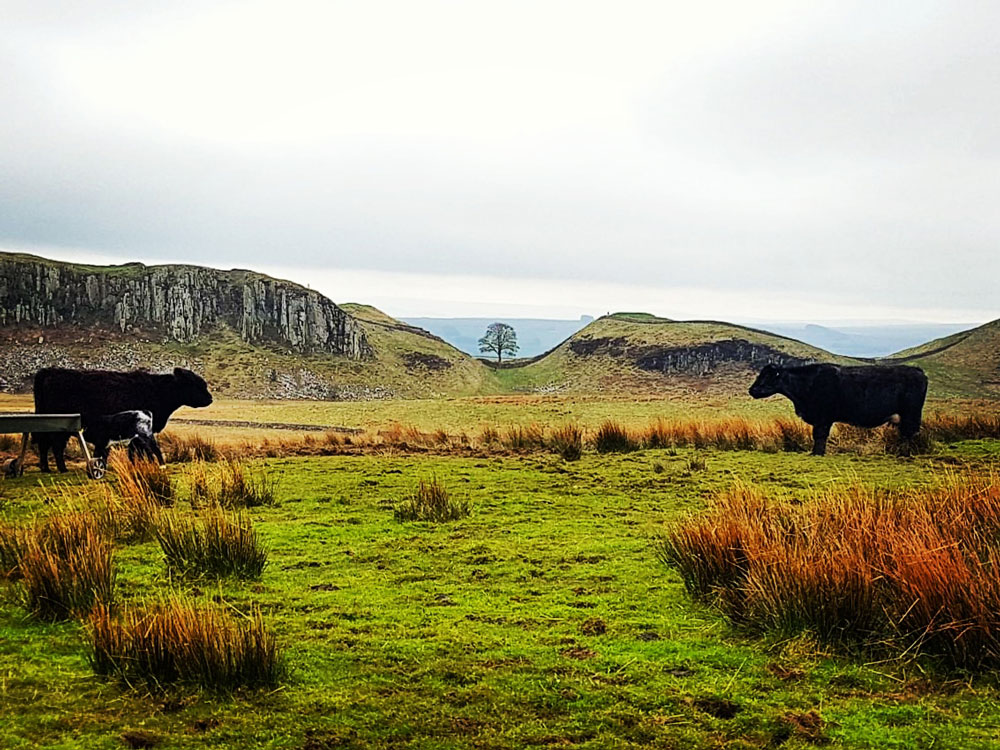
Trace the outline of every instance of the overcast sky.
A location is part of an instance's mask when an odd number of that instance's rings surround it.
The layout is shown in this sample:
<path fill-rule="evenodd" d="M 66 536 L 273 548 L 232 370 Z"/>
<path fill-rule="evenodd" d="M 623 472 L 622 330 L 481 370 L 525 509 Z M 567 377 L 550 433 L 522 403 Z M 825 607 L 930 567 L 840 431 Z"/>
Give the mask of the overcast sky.
<path fill-rule="evenodd" d="M 862 318 L 978 322 L 1000 317 L 1000 44 L 1000 3 L 992 2 L 580 2 L 375 1 L 187 2 L 0 0 L 0 246 L 69 259 L 190 263 L 258 269 L 316 287 L 336 300 L 370 302 L 395 315 L 532 315 L 561 317 L 637 308 L 679 318 L 844 320 Z"/>

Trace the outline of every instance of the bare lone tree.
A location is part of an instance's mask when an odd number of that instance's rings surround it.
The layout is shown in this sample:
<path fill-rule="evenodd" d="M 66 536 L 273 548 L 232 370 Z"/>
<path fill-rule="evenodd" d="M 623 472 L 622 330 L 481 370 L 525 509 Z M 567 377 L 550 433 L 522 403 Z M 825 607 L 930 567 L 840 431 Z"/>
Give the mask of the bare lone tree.
<path fill-rule="evenodd" d="M 517 341 L 515 329 L 510 325 L 496 321 L 488 326 L 485 334 L 478 342 L 480 352 L 489 352 L 496 353 L 498 363 L 502 362 L 502 355 L 507 354 L 511 356 L 515 355 L 519 348 Z"/>

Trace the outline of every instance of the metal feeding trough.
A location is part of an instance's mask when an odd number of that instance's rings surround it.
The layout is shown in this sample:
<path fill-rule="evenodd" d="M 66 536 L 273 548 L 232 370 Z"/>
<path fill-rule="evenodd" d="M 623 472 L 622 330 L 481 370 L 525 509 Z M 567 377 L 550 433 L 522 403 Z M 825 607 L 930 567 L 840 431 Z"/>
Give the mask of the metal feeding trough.
<path fill-rule="evenodd" d="M 19 456 L 11 461 L 6 468 L 6 475 L 11 476 L 20 476 L 23 472 L 24 460 L 31 433 L 68 433 L 76 436 L 86 461 L 87 476 L 93 479 L 101 479 L 105 473 L 105 466 L 103 460 L 91 457 L 87 444 L 84 438 L 80 414 L 44 414 L 22 413 L 1 413 L 0 418 L 0 433 L 13 434 L 22 433 L 22 441 Z"/>

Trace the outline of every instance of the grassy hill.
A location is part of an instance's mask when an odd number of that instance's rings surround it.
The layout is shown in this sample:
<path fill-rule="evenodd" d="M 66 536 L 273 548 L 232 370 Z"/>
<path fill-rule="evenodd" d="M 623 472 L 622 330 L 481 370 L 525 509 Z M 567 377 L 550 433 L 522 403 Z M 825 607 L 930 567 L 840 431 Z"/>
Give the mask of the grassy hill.
<path fill-rule="evenodd" d="M 634 392 L 659 392 L 669 388 L 684 390 L 732 392 L 746 388 L 756 371 L 768 361 L 796 364 L 817 361 L 848 363 L 856 362 L 794 340 L 751 328 L 716 321 L 674 321 L 643 313 L 616 313 L 596 320 L 541 357 L 498 371 L 500 381 L 511 390 L 544 389 L 611 393 Z"/>
<path fill-rule="evenodd" d="M 932 394 L 941 397 L 1000 398 L 1000 320 L 996 320 L 976 328 L 932 341 L 917 347 L 904 350 L 892 356 L 890 360 L 914 365 L 923 368 L 930 378 Z"/>
<path fill-rule="evenodd" d="M 373 355 L 362 360 L 326 353 L 297 353 L 271 346 L 248 343 L 227 325 L 219 325 L 209 334 L 187 343 L 139 338 L 113 331 L 97 330 L 83 335 L 76 329 L 19 328 L 16 332 L 0 330 L 0 371 L 7 377 L 8 387 L 16 390 L 31 386 L 23 379 L 15 380 L 11 373 L 29 373 L 45 366 L 71 366 L 104 369 L 130 369 L 144 366 L 159 372 L 181 365 L 201 372 L 217 395 L 238 398 L 305 398 L 363 400 L 375 398 L 426 398 L 474 395 L 494 392 L 499 388 L 495 374 L 484 365 L 424 331 L 394 321 L 376 309 L 364 306 L 344 305 L 345 310 L 355 318 L 366 335 Z"/>
<path fill-rule="evenodd" d="M 395 392 L 404 395 L 427 396 L 451 396 L 476 395 L 494 392 L 500 387 L 494 372 L 480 362 L 423 329 L 399 321 L 371 306 L 357 303 L 349 303 L 340 306 L 359 322 L 374 353 L 374 360 L 362 363 L 353 368 L 352 376 L 373 386 L 391 384 Z"/>

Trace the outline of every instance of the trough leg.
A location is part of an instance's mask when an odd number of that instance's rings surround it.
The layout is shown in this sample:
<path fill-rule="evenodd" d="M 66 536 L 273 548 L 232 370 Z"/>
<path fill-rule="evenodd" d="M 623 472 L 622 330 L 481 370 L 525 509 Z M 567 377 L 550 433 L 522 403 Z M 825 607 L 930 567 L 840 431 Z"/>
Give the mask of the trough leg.
<path fill-rule="evenodd" d="M 104 476 L 106 464 L 102 458 L 98 457 L 92 458 L 82 431 L 78 431 L 76 435 L 86 462 L 86 468 L 88 477 L 92 479 L 99 479 Z"/>
<path fill-rule="evenodd" d="M 20 451 L 17 458 L 13 459 L 7 467 L 6 472 L 8 475 L 13 477 L 20 476 L 23 472 L 24 461 L 30 437 L 30 433 L 23 433 L 22 438 Z"/>
<path fill-rule="evenodd" d="M 827 441 L 833 424 L 826 424 L 824 425 L 813 425 L 813 432 L 814 446 L 813 444 L 812 455 L 821 456 L 825 455 Z"/>

